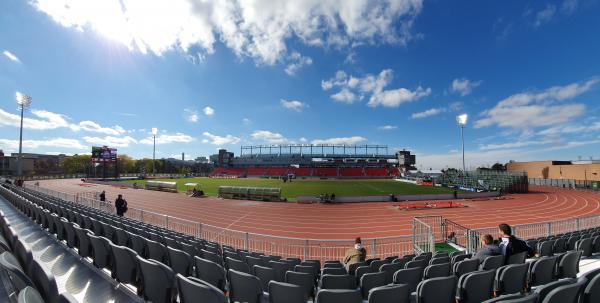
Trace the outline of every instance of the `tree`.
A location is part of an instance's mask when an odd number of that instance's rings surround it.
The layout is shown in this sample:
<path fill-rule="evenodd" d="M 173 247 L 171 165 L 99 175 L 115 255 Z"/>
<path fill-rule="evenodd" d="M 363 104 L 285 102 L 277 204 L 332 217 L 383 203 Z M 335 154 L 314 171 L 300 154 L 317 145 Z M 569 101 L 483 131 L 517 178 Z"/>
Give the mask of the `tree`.
<path fill-rule="evenodd" d="M 504 171 L 506 170 L 506 166 L 503 164 L 499 163 L 495 163 L 495 164 L 491 166 L 492 171 L 493 170 L 500 171 Z"/>
<path fill-rule="evenodd" d="M 92 166 L 91 159 L 91 155 L 74 155 L 69 157 L 65 157 L 64 161 L 62 163 L 62 168 L 65 173 L 68 174 L 85 173 L 91 171 Z"/>

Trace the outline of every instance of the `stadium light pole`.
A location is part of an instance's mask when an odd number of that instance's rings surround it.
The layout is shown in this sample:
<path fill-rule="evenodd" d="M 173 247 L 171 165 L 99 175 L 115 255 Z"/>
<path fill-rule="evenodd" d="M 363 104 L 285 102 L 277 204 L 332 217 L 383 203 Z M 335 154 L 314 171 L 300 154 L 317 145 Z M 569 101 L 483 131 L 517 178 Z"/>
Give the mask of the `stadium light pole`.
<path fill-rule="evenodd" d="M 468 119 L 468 115 L 466 113 L 464 114 L 459 115 L 455 118 L 461 130 L 461 134 L 462 154 L 462 160 L 463 174 L 465 180 L 466 178 L 466 172 L 465 157 L 465 153 L 464 132 L 464 128 L 467 123 Z"/>
<path fill-rule="evenodd" d="M 17 160 L 17 174 L 20 179 L 22 176 L 22 146 L 23 124 L 23 119 L 25 110 L 30 107 L 32 98 L 30 96 L 20 92 L 16 92 L 15 97 L 18 105 L 21 112 L 20 127 L 19 148 L 19 152 Z"/>
<path fill-rule="evenodd" d="M 152 128 L 151 130 L 153 137 L 153 160 L 152 167 L 153 175 L 157 174 L 156 173 L 155 166 L 155 152 L 156 140 L 156 136 L 158 132 L 158 129 L 156 128 Z"/>

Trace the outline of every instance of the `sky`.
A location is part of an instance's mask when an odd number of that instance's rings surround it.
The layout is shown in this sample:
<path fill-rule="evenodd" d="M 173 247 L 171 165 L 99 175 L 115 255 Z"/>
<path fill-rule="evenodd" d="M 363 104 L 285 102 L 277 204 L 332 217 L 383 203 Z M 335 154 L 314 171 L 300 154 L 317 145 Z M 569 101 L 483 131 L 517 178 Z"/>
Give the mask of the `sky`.
<path fill-rule="evenodd" d="M 600 159 L 600 0 L 525 1 L 321 0 L 253 1 L 231 0 L 87 0 L 5 0 L 0 2 L 0 147 L 5 153 L 18 151 L 19 121 L 15 94 L 20 91 L 33 97 L 31 107 L 25 112 L 23 152 L 80 154 L 91 153 L 91 146 L 107 145 L 136 158 L 152 157 L 152 127 L 158 128 L 156 157 L 207 156 L 224 147 L 238 154 L 241 145 L 268 144 L 382 144 L 394 149 L 409 149 L 417 155 L 417 166 L 425 170 L 461 166 L 460 130 L 454 117 L 465 112 L 470 117 L 464 130 L 467 167 L 473 168 L 506 161 Z"/>

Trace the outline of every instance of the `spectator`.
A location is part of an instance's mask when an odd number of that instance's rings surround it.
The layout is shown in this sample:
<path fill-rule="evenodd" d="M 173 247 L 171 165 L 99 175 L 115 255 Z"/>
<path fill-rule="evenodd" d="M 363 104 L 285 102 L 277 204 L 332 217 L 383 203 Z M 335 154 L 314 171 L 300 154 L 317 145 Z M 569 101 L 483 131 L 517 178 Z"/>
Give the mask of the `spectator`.
<path fill-rule="evenodd" d="M 332 193 L 330 197 L 331 201 L 331 202 L 335 202 L 336 197 L 335 193 Z"/>
<path fill-rule="evenodd" d="M 121 194 L 119 194 L 117 199 L 115 201 L 115 205 L 117 213 L 117 215 L 122 217 L 127 210 L 127 201 L 124 199 L 123 199 Z"/>
<path fill-rule="evenodd" d="M 486 234 L 481 237 L 481 247 L 477 253 L 473 257 L 473 259 L 479 259 L 480 263 L 484 261 L 486 257 L 500 255 L 502 254 L 500 249 L 499 246 L 493 243 L 493 239 L 492 235 L 488 234 Z"/>
<path fill-rule="evenodd" d="M 355 240 L 354 248 L 352 248 L 348 249 L 345 255 L 343 262 L 347 270 L 349 270 L 350 265 L 355 263 L 364 262 L 366 259 L 366 255 L 367 253 L 361 242 L 361 238 L 357 237 Z"/>
<path fill-rule="evenodd" d="M 106 195 L 105 191 L 102 191 L 99 196 L 100 200 L 100 201 L 105 202 L 106 200 Z"/>
<path fill-rule="evenodd" d="M 527 256 L 529 257 L 533 256 L 534 250 L 528 246 L 526 242 L 522 240 L 515 237 L 512 233 L 511 227 L 507 224 L 499 224 L 500 243 L 498 244 L 502 254 L 507 259 L 512 255 L 517 254 L 523 252 L 527 252 Z"/>

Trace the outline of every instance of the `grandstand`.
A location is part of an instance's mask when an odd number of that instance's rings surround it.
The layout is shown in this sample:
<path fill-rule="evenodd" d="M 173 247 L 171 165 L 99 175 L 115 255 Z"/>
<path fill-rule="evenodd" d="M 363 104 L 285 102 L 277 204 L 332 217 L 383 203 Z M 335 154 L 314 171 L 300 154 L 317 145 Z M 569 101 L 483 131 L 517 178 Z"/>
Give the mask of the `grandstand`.
<path fill-rule="evenodd" d="M 450 170 L 446 171 L 436 179 L 436 183 L 442 184 L 444 186 L 461 188 L 465 190 L 480 191 L 501 191 L 505 193 L 524 193 L 528 192 L 528 185 L 529 183 L 527 173 L 523 172 L 514 172 L 496 171 L 484 170 L 468 171 L 464 173 L 460 171 Z"/>
<path fill-rule="evenodd" d="M 267 255 L 163 228 L 134 219 L 115 216 L 110 204 L 90 208 L 76 200 L 71 202 L 32 190 L 5 185 L 0 187 L 0 249 L 4 251 L 0 256 L 1 302 L 230 302 L 265 302 L 267 298 L 273 303 L 306 302 L 310 299 L 317 303 L 340 302 L 361 303 L 365 300 L 376 303 L 411 302 L 596 302 L 600 292 L 600 270 L 581 265 L 595 261 L 600 250 L 600 229 L 596 220 L 568 232 L 528 240 L 529 245 L 537 248 L 537 257 L 527 260 L 525 254 L 517 254 L 505 260 L 502 256 L 489 257 L 481 264 L 462 251 L 450 253 L 429 251 L 369 259 L 346 268 L 337 260 L 318 260 Z M 430 228 L 428 218 L 416 218 L 424 223 L 423 227 Z M 427 238 L 434 239 L 431 229 Z"/>
<path fill-rule="evenodd" d="M 210 158 L 215 167 L 212 174 L 216 176 L 234 175 L 241 177 L 288 177 L 293 178 L 297 177 L 304 178 L 308 177 L 329 178 L 393 178 L 410 169 L 414 169 L 415 161 L 415 156 L 405 150 L 390 154 L 388 147 L 384 145 L 334 145 L 330 144 L 316 145 L 273 145 L 241 146 L 240 155 L 236 157 L 232 152 L 222 149 Z"/>

